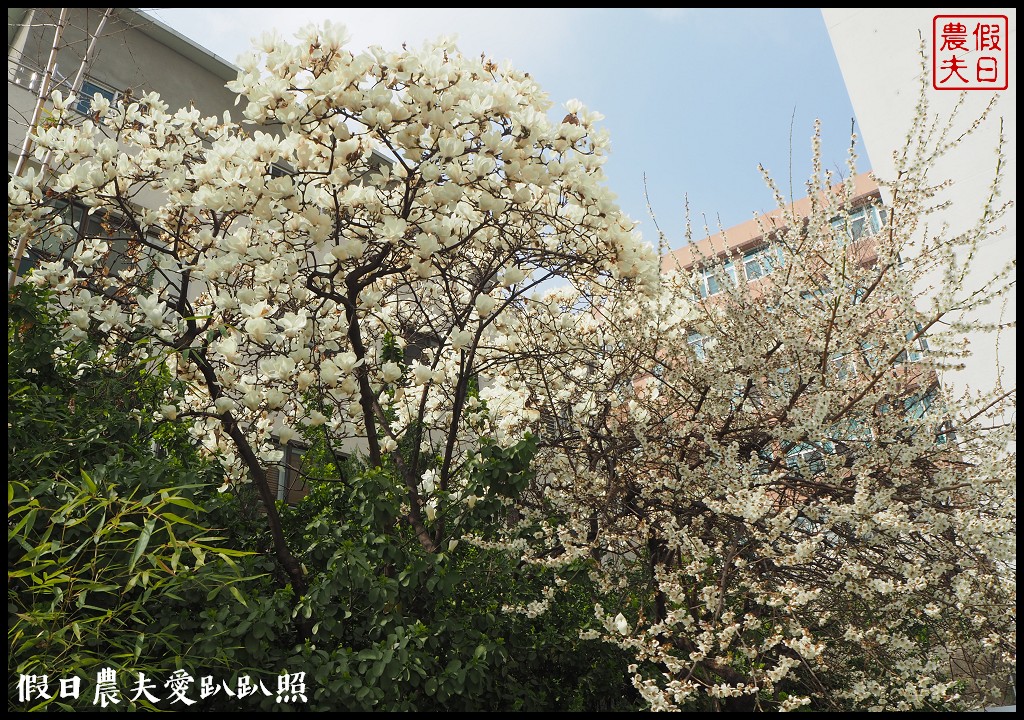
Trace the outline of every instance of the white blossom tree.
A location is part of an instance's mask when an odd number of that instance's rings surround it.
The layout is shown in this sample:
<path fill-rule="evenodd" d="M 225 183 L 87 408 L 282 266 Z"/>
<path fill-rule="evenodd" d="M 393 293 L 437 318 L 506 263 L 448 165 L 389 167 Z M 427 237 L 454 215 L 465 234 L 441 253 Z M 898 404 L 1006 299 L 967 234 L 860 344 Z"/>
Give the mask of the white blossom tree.
<path fill-rule="evenodd" d="M 606 283 L 643 286 L 655 274 L 652 247 L 643 244 L 602 183 L 608 136 L 593 125 L 601 117 L 571 100 L 561 124 L 549 121 L 550 102 L 529 76 L 485 59 L 465 59 L 446 41 L 416 51 L 351 53 L 342 27 L 306 28 L 294 46 L 266 36 L 231 87 L 243 105 L 243 125 L 185 108 L 171 112 L 154 93 L 121 107 L 95 96 L 90 119 L 74 114 L 72 99 L 53 94 L 53 122 L 35 134 L 35 154 L 51 158 L 46 177 L 29 170 L 9 183 L 9 238 L 33 237 L 55 253 L 31 278 L 54 289 L 67 317 L 66 341 L 101 332 L 110 351 L 104 363 L 166 363 L 181 383 L 160 411 L 166 419 L 191 421 L 197 440 L 222 457 L 232 480 L 252 479 L 265 507 L 280 560 L 299 594 L 304 586 L 301 567 L 284 544 L 271 492 L 261 471 L 304 426 L 325 426 L 340 451 L 363 453 L 371 466 L 395 462 L 409 498 L 405 517 L 429 550 L 450 542 L 453 531 L 434 511 L 439 501 L 458 494 L 461 468 L 481 434 L 514 444 L 526 390 L 503 387 L 487 404 L 470 392 L 476 377 L 498 360 L 479 351 L 481 339 L 533 286 L 557 276 L 586 293 Z M 392 350 L 416 342 L 418 358 L 408 366 Z M 86 207 L 92 223 L 67 210 L 72 203 Z M 398 453 L 400 439 L 412 434 L 411 453 Z"/>
<path fill-rule="evenodd" d="M 279 561 L 298 597 L 307 588 L 303 567 L 287 546 L 263 467 L 307 427 L 323 428 L 335 453 L 361 453 L 371 467 L 389 465 L 404 503 L 394 526 L 410 528 L 426 551 L 442 552 L 460 541 L 504 545 L 527 561 L 558 568 L 584 558 L 608 596 L 596 611 L 608 639 L 636 652 L 634 682 L 653 708 L 916 708 L 950 702 L 956 688 L 947 663 L 986 655 L 1004 664 L 1014 656 L 1014 458 L 1006 449 L 1014 427 L 985 425 L 1014 398 L 1007 392 L 970 416 L 947 396 L 919 417 L 906 409 L 925 399 L 940 364 L 958 360 L 941 324 L 958 308 L 998 297 L 1012 281 L 1002 275 L 981 295 L 958 293 L 956 252 L 990 233 L 1001 210 L 986 206 L 971 232 L 911 247 L 931 196 L 925 152 L 911 156 L 892 188 L 897 201 L 870 251 L 835 243 L 830 222 L 848 199 L 825 179 L 808 187 L 817 204 L 808 220 L 790 215 L 772 237 L 786 262 L 757 297 L 741 283 L 714 301 L 698 302 L 692 277 L 658 275 L 657 254 L 633 229 L 602 182 L 608 137 L 594 125 L 601 117 L 571 100 L 561 123 L 549 121 L 551 104 L 529 76 L 485 59 L 467 59 L 445 41 L 414 51 L 350 53 L 341 27 L 303 30 L 294 46 L 266 36 L 231 87 L 243 103 L 243 123 L 168 108 L 153 93 L 122 107 L 94 97 L 91 118 L 75 115 L 70 98 L 53 95 L 53 122 L 35 134 L 36 156 L 51 158 L 45 176 L 30 170 L 9 182 L 9 244 L 33 237 L 50 256 L 28 278 L 51 289 L 66 315 L 65 340 L 101 336 L 104 365 L 166 365 L 178 380 L 157 412 L 169 422 L 188 422 L 198 443 L 221 458 L 232 483 L 253 482 L 263 504 Z M 512 448 L 532 435 L 541 437 L 529 487 L 504 538 L 465 532 L 482 490 L 470 483 L 482 445 Z M 947 269 L 946 285 L 931 304 L 920 303 L 918 282 L 936 267 Z M 934 352 L 914 364 L 905 353 L 926 335 Z M 540 613 L 567 578 L 524 611 Z M 686 342 L 695 331 L 705 339 L 698 353 Z"/>
<path fill-rule="evenodd" d="M 956 235 L 926 226 L 942 184 L 927 177 L 935 156 L 956 148 L 954 128 L 928 117 L 926 103 L 889 189 L 895 200 L 880 234 L 854 242 L 836 228 L 853 211 L 853 181 L 835 184 L 815 161 L 809 217 L 798 217 L 777 192 L 783 221 L 763 227 L 775 271 L 754 285 L 730 279 L 724 264 L 734 257 L 704 258 L 726 291 L 700 299 L 701 273 L 667 272 L 653 295 L 593 298 L 586 313 L 571 314 L 579 294 L 568 288 L 546 293 L 512 328 L 516 337 L 528 338 L 534 352 L 505 366 L 508 382 L 531 388 L 540 414 L 557 419 L 542 429 L 537 480 L 523 521 L 543 529 L 523 560 L 550 564 L 591 557 L 593 577 L 624 606 L 595 608 L 608 640 L 635 651 L 634 682 L 654 709 L 913 709 L 998 704 L 1015 664 L 1015 389 L 999 386 L 980 398 L 950 396 L 938 381 L 942 371 L 969 361 L 958 313 L 1003 298 L 1015 281 L 1013 260 L 979 292 L 962 289 L 973 248 L 996 231 L 1007 205 L 998 199 L 998 182 L 974 226 Z"/>

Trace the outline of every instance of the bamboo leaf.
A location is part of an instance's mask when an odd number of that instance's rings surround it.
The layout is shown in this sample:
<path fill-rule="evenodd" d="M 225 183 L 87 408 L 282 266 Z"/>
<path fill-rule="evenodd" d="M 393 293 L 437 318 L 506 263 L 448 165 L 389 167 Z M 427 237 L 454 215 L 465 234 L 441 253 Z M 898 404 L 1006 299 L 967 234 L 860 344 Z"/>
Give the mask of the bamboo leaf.
<path fill-rule="evenodd" d="M 249 607 L 246 601 L 237 588 L 233 585 L 229 585 L 228 588 L 231 594 L 244 606 Z"/>
<path fill-rule="evenodd" d="M 156 520 L 153 517 L 145 521 L 145 522 L 129 564 L 129 571 L 132 571 L 139 560 L 147 548 L 151 536 L 154 529 Z"/>
<path fill-rule="evenodd" d="M 81 471 L 81 476 L 83 481 L 90 492 L 95 493 L 97 492 L 97 485 L 92 479 L 87 471 L 83 468 Z"/>

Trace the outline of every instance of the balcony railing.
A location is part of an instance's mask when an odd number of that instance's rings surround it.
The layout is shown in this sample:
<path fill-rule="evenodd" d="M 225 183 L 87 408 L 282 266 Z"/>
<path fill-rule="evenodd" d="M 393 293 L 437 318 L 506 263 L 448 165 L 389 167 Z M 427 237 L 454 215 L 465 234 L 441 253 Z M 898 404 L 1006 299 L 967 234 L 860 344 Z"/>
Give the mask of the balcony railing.
<path fill-rule="evenodd" d="M 8 81 L 32 92 L 37 92 L 42 82 L 44 70 L 23 59 L 17 60 L 8 58 Z M 69 88 L 71 81 L 55 65 L 50 89 L 56 89 L 62 86 Z"/>
<path fill-rule="evenodd" d="M 35 93 L 39 91 L 45 73 L 43 69 L 23 59 L 17 60 L 9 58 L 8 74 L 9 82 L 19 86 L 30 92 Z M 81 98 L 75 109 L 84 114 L 88 114 L 88 107 L 93 94 L 97 91 L 115 103 L 120 93 L 86 73 L 79 91 L 80 95 L 88 92 L 88 97 Z M 73 78 L 62 72 L 59 66 L 55 66 L 50 84 L 49 94 L 58 89 L 65 95 L 70 94 Z"/>

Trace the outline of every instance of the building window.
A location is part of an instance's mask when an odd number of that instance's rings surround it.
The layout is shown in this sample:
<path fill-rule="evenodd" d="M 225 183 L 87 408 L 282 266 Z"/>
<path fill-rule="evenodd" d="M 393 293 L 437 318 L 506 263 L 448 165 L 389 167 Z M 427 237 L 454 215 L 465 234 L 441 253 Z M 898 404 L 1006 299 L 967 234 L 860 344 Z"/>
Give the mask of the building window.
<path fill-rule="evenodd" d="M 833 370 L 834 377 L 841 382 L 849 378 L 856 376 L 856 365 L 852 360 L 849 353 L 843 352 L 835 352 L 830 355 L 829 363 Z"/>
<path fill-rule="evenodd" d="M 41 262 L 59 259 L 71 262 L 77 250 L 88 241 L 100 239 L 107 243 L 108 251 L 103 263 L 112 274 L 136 266 L 140 271 L 140 282 L 149 283 L 148 275 L 153 265 L 148 252 L 134 239 L 132 229 L 125 224 L 123 220 L 106 211 L 90 212 L 85 206 L 60 200 L 55 202 L 53 221 L 48 228 L 40 233 L 36 244 L 29 247 L 18 272 L 22 276 Z M 149 243 L 157 244 L 156 238 L 148 238 Z"/>
<path fill-rule="evenodd" d="M 270 486 L 275 486 L 276 498 L 291 504 L 296 503 L 308 494 L 309 488 L 303 475 L 303 457 L 305 453 L 304 449 L 289 445 L 283 448 L 284 455 L 280 465 L 271 469 L 269 475 L 276 473 L 276 482 Z"/>
<path fill-rule="evenodd" d="M 579 438 L 580 434 L 573 417 L 572 407 L 570 403 L 552 403 L 551 412 L 542 414 L 539 430 L 541 439 L 547 442 L 556 443 Z"/>
<path fill-rule="evenodd" d="M 743 263 L 744 273 L 747 281 L 751 281 L 765 276 L 782 266 L 782 254 L 779 248 L 768 246 L 763 246 L 747 252 L 743 257 Z"/>
<path fill-rule="evenodd" d="M 813 475 L 819 474 L 825 471 L 826 467 L 822 451 L 810 444 L 801 443 L 792 448 L 787 455 L 785 461 L 786 467 L 799 474 L 804 467 Z M 825 451 L 830 453 L 834 450 L 827 441 L 824 445 Z"/>
<path fill-rule="evenodd" d="M 692 332 L 688 334 L 687 342 L 698 360 L 705 360 L 705 343 L 707 339 L 705 336 L 698 332 Z"/>
<path fill-rule="evenodd" d="M 923 335 L 914 340 L 913 338 L 920 333 L 922 327 L 919 323 L 915 323 L 915 328 L 908 331 L 905 336 L 909 343 L 909 349 L 902 350 L 896 360 L 895 364 L 898 365 L 907 362 L 914 362 L 919 361 L 928 349 L 927 342 Z"/>
<path fill-rule="evenodd" d="M 837 244 L 844 245 L 852 243 L 875 234 L 881 229 L 883 222 L 882 216 L 877 205 L 867 205 L 851 210 L 847 213 L 836 217 L 831 220 L 831 224 Z"/>
<path fill-rule="evenodd" d="M 923 394 L 916 394 L 904 400 L 904 405 L 907 416 L 916 419 L 922 419 L 928 412 L 936 398 L 936 393 L 934 388 Z"/>
<path fill-rule="evenodd" d="M 945 420 L 939 425 L 936 437 L 936 444 L 952 443 L 956 441 L 957 437 L 953 424 L 950 420 Z"/>
<path fill-rule="evenodd" d="M 702 298 L 717 294 L 723 291 L 725 287 L 723 283 L 726 279 L 730 282 L 735 285 L 737 278 L 736 269 L 731 261 L 722 266 L 704 269 L 700 271 L 700 282 L 699 291 Z"/>
<path fill-rule="evenodd" d="M 81 88 L 78 94 L 79 99 L 73 108 L 79 113 L 87 116 L 92 115 L 91 102 L 94 96 L 98 94 L 110 101 L 112 105 L 116 104 L 121 94 L 107 87 L 102 86 L 91 80 L 83 80 Z"/>
<path fill-rule="evenodd" d="M 943 413 L 943 405 L 938 394 L 938 384 L 933 384 L 926 391 L 913 394 L 902 401 L 907 418 L 922 420 L 927 416 L 941 414 Z M 951 419 L 943 418 L 933 427 L 936 445 L 955 441 L 957 437 Z"/>
<path fill-rule="evenodd" d="M 289 169 L 277 163 L 271 163 L 269 166 L 269 174 L 272 179 L 280 178 L 289 176 L 293 174 Z"/>

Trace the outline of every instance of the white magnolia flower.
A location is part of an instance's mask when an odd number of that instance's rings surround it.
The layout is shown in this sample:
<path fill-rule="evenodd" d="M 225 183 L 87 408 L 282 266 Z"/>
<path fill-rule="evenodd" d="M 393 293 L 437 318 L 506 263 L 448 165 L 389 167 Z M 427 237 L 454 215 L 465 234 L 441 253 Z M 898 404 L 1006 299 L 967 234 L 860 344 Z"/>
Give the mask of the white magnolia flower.
<path fill-rule="evenodd" d="M 258 343 L 265 343 L 268 339 L 272 328 L 270 323 L 265 317 L 255 317 L 247 320 L 243 327 L 252 339 Z"/>
<path fill-rule="evenodd" d="M 81 330 L 85 331 L 89 329 L 90 321 L 90 317 L 88 312 L 80 308 L 69 313 L 68 319 L 77 327 Z"/>
<path fill-rule="evenodd" d="M 613 626 L 616 631 L 623 635 L 627 635 L 630 631 L 630 625 L 622 613 L 616 615 L 613 621 Z"/>
<path fill-rule="evenodd" d="M 442 248 L 433 234 L 421 233 L 416 237 L 417 253 L 420 259 L 425 260 Z"/>
<path fill-rule="evenodd" d="M 474 305 L 477 311 L 481 317 L 489 315 L 498 302 L 490 295 L 482 294 L 477 296 Z"/>
<path fill-rule="evenodd" d="M 275 322 L 287 338 L 294 338 L 300 335 L 305 328 L 308 320 L 305 310 L 302 310 L 298 313 L 287 313 L 280 319 Z"/>
<path fill-rule="evenodd" d="M 261 403 L 261 397 L 258 391 L 254 388 L 249 388 L 244 394 L 242 398 L 242 403 L 249 409 L 254 411 L 258 409 Z"/>
<path fill-rule="evenodd" d="M 243 314 L 250 318 L 263 318 L 272 314 L 272 310 L 266 300 L 255 301 L 255 290 L 242 289 L 237 293 L 240 300 L 240 308 Z M 253 300 L 247 300 L 250 296 Z"/>
<path fill-rule="evenodd" d="M 504 287 L 509 287 L 522 281 L 528 277 L 528 273 L 520 267 L 514 266 L 505 271 L 501 280 L 501 285 Z"/>
<path fill-rule="evenodd" d="M 423 474 L 419 489 L 424 494 L 428 495 L 434 492 L 436 485 L 435 486 L 436 476 L 436 471 L 432 469 L 428 469 Z"/>
<path fill-rule="evenodd" d="M 300 436 L 298 432 L 288 425 L 283 423 L 274 428 L 274 433 L 278 440 L 282 445 L 286 445 Z"/>
<path fill-rule="evenodd" d="M 350 373 L 356 368 L 362 365 L 364 361 L 363 359 L 357 359 L 354 353 L 350 352 L 344 352 L 335 356 L 334 360 L 340 370 L 346 373 Z"/>
<path fill-rule="evenodd" d="M 333 359 L 326 359 L 321 362 L 319 369 L 321 381 L 330 387 L 335 387 L 343 375 L 341 370 Z"/>
<path fill-rule="evenodd" d="M 288 398 L 286 394 L 276 387 L 270 387 L 266 393 L 266 399 L 268 408 L 273 409 L 278 409 L 284 406 Z"/>
<path fill-rule="evenodd" d="M 390 383 L 397 381 L 402 377 L 402 372 L 401 368 L 397 363 L 388 361 L 384 363 L 382 367 L 382 377 L 385 382 Z"/>
<path fill-rule="evenodd" d="M 54 90 L 51 95 L 51 99 L 55 112 L 59 113 L 64 110 L 78 99 L 73 95 L 69 95 L 65 98 L 60 90 Z"/>
<path fill-rule="evenodd" d="M 452 332 L 451 338 L 451 342 L 453 350 L 457 351 L 461 350 L 470 344 L 473 338 L 473 334 L 470 330 L 460 329 Z"/>
<path fill-rule="evenodd" d="M 416 385 L 423 385 L 429 382 L 432 378 L 433 373 L 430 367 L 421 363 L 417 363 L 412 368 L 414 381 Z"/>
<path fill-rule="evenodd" d="M 338 245 L 331 249 L 331 255 L 338 260 L 342 261 L 354 258 L 361 258 L 366 248 L 363 242 L 357 238 L 349 237 L 343 237 L 338 240 Z"/>
<path fill-rule="evenodd" d="M 307 370 L 302 370 L 296 378 L 296 385 L 299 391 L 302 392 L 309 388 L 315 380 L 315 377 L 313 373 Z"/>

